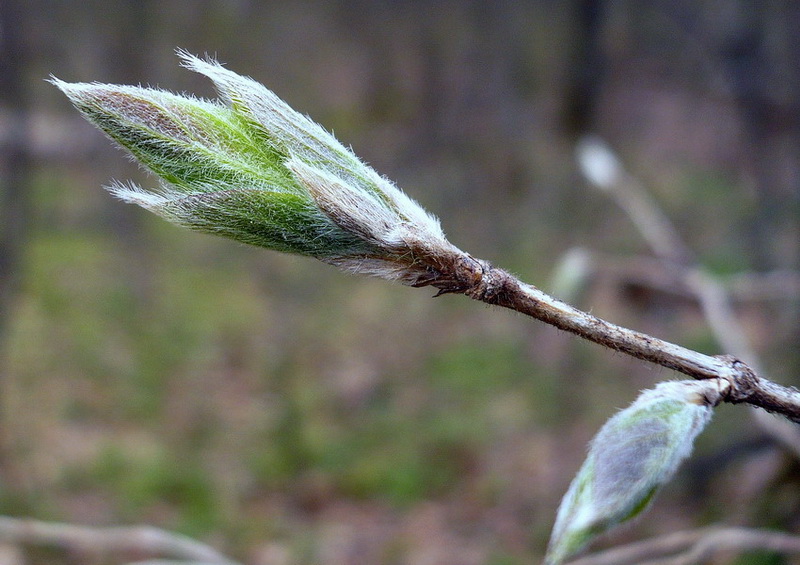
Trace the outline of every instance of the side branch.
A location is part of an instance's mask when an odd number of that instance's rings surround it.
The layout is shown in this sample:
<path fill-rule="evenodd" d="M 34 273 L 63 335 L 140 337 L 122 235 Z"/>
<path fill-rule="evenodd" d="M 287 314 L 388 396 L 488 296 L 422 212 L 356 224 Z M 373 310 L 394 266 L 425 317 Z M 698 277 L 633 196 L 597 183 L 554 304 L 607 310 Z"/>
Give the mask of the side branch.
<path fill-rule="evenodd" d="M 524 283 L 506 271 L 493 267 L 487 262 L 469 257 L 471 261 L 460 261 L 455 268 L 462 273 L 453 277 L 463 284 L 443 288 L 440 292 L 462 293 L 476 300 L 510 309 L 529 316 L 598 344 L 685 374 L 696 379 L 720 379 L 728 384 L 724 401 L 732 403 L 747 403 L 784 416 L 800 424 L 800 392 L 793 388 L 783 387 L 760 377 L 745 363 L 730 355 L 709 356 L 651 336 L 613 324 L 574 307 L 551 296 L 532 285 Z"/>

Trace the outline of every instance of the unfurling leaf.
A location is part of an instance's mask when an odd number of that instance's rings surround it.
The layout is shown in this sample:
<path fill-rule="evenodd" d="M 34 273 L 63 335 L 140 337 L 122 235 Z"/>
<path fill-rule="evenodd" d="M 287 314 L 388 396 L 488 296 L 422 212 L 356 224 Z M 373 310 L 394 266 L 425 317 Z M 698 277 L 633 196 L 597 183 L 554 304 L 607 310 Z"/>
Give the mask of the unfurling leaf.
<path fill-rule="evenodd" d="M 447 241 L 437 220 L 388 180 L 378 175 L 319 125 L 295 111 L 264 86 L 218 65 L 180 52 L 185 67 L 210 77 L 219 92 L 221 101 L 209 101 L 149 88 L 91 83 L 72 84 L 52 79 L 84 116 L 132 154 L 142 164 L 161 179 L 161 188 L 151 191 L 116 183 L 109 190 L 124 201 L 135 203 L 179 225 L 279 251 L 308 255 L 350 271 L 374 275 L 417 286 L 428 284 L 452 290 L 452 266 L 467 256 Z"/>
<path fill-rule="evenodd" d="M 571 484 L 561 503 L 549 545 L 546 564 L 556 565 L 578 552 L 594 537 L 640 513 L 649 503 L 659 488 L 672 477 L 681 461 L 689 455 L 695 438 L 710 420 L 713 410 L 720 400 L 720 386 L 717 380 L 667 382 L 659 384 L 655 389 L 644 391 L 633 404 L 610 419 L 591 442 L 587 458 Z"/>

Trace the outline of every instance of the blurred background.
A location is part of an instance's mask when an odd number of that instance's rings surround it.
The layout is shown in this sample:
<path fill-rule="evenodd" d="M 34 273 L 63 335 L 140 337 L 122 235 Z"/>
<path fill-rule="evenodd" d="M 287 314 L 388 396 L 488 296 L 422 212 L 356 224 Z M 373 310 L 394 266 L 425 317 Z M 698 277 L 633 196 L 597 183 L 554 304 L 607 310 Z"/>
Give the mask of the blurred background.
<path fill-rule="evenodd" d="M 233 70 L 253 77 L 322 124 L 436 215 L 453 243 L 547 290 L 569 250 L 583 248 L 595 267 L 568 298 L 594 314 L 707 353 L 721 352 L 695 300 L 641 262 L 653 256 L 641 235 L 612 199 L 587 185 L 574 162 L 575 141 L 589 131 L 603 136 L 676 226 L 701 263 L 724 282 L 776 272 L 790 282 L 800 267 L 800 3 L 702 0 L 511 2 L 160 0 L 3 0 L 0 4 L 0 514 L 100 526 L 144 523 L 193 536 L 248 564 L 522 564 L 541 559 L 560 498 L 582 460 L 587 442 L 606 419 L 656 382 L 678 376 L 583 342 L 529 319 L 457 297 L 344 275 L 320 263 L 180 230 L 103 192 L 111 178 L 155 185 L 44 81 L 51 73 L 64 80 L 146 84 L 213 97 L 209 82 L 179 67 L 174 48 L 215 56 Z M 722 406 L 691 459 L 644 517 L 596 545 L 606 547 L 676 530 L 717 523 L 797 531 L 800 526 L 800 464 L 760 429 L 743 407 Z M 787 385 L 800 383 L 800 300 L 796 286 L 754 284 L 735 295 L 736 314 L 771 377 Z M 25 551 L 29 563 L 111 563 L 115 560 L 41 549 Z M 767 553 L 730 558 L 719 563 L 786 564 L 791 560 Z"/>

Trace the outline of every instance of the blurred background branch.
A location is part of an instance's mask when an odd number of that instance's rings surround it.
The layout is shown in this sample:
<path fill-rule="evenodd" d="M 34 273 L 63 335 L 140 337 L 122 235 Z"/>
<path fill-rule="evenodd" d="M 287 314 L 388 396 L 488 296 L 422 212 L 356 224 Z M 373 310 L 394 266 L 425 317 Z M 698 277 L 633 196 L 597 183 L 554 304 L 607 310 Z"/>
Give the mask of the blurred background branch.
<path fill-rule="evenodd" d="M 678 532 L 612 549 L 572 561 L 569 565 L 691 565 L 704 562 L 718 554 L 734 555 L 749 551 L 764 550 L 789 555 L 800 554 L 800 537 L 773 531 L 742 528 L 709 527 L 690 531 Z"/>
<path fill-rule="evenodd" d="M 147 526 L 137 527 L 117 527 L 99 528 L 8 517 L 0 517 L 0 540 L 5 543 L 25 546 L 29 545 L 52 547 L 71 555 L 81 555 L 86 562 L 103 562 L 115 555 L 117 563 L 126 556 L 138 556 L 137 561 L 146 556 L 171 558 L 174 564 L 179 561 L 205 565 L 236 565 L 233 561 L 226 558 L 209 546 L 178 534 Z"/>

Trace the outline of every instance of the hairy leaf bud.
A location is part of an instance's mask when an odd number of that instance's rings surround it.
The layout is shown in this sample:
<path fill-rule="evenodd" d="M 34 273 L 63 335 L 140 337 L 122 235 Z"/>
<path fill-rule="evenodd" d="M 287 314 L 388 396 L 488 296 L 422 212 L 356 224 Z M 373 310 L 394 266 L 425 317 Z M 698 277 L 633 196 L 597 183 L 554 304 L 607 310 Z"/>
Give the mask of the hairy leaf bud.
<path fill-rule="evenodd" d="M 221 65 L 180 52 L 185 67 L 211 78 L 220 94 L 221 101 L 203 100 L 150 88 L 89 83 L 72 84 L 52 79 L 86 118 L 132 154 L 143 165 L 162 180 L 160 188 L 153 191 L 116 183 L 109 190 L 126 202 L 137 204 L 181 226 L 280 251 L 309 255 L 352 272 L 369 274 L 413 285 L 435 284 L 442 274 L 437 267 L 454 264 L 465 255 L 446 240 L 437 220 L 388 180 L 380 176 L 320 126 L 294 110 L 263 85 L 225 69 Z"/>
<path fill-rule="evenodd" d="M 679 464 L 691 451 L 694 440 L 710 420 L 713 410 L 720 400 L 720 384 L 717 380 L 664 382 L 642 393 L 634 403 L 608 420 L 590 444 L 588 456 L 562 500 L 550 541 L 546 563 L 555 565 L 581 550 L 591 539 L 618 524 L 634 517 L 646 507 L 661 486 L 673 476 Z"/>

